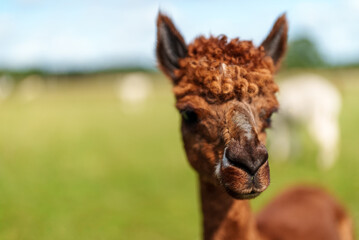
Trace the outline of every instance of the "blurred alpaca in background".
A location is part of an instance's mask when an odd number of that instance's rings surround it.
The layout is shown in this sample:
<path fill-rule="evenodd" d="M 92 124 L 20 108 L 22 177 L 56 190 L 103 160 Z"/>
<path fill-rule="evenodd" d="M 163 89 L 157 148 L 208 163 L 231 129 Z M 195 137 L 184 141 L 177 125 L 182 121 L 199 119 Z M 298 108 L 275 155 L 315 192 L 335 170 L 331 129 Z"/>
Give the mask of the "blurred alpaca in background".
<path fill-rule="evenodd" d="M 312 74 L 306 74 L 289 78 L 280 83 L 280 91 L 279 96 L 280 108 L 279 113 L 273 121 L 273 131 L 270 140 L 270 148 L 274 157 L 271 159 L 286 160 L 293 154 L 293 146 L 298 140 L 295 135 L 295 126 L 301 126 L 306 128 L 318 147 L 317 163 L 322 169 L 327 169 L 332 167 L 338 155 L 340 135 L 339 122 L 339 115 L 341 107 L 341 96 L 336 87 L 331 84 L 328 80 L 320 76 Z"/>
<path fill-rule="evenodd" d="M 138 72 L 134 73 L 127 74 L 119 79 L 117 83 L 116 90 L 117 97 L 124 103 L 134 105 L 138 105 L 145 102 L 148 98 L 151 93 L 152 89 L 152 83 L 150 77 L 143 73 Z"/>

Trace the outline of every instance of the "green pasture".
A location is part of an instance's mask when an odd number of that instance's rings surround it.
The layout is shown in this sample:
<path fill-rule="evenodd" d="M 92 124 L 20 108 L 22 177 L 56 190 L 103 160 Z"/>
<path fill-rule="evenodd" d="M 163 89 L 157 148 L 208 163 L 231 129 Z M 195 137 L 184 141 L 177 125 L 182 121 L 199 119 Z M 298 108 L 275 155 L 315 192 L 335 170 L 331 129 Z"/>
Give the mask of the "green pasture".
<path fill-rule="evenodd" d="M 101 75 L 66 77 L 48 77 L 41 91 L 30 100 L 22 97 L 19 85 L 15 85 L 13 92 L 9 98 L 0 101 L 0 240 L 89 240 L 148 239 L 165 240 L 200 239 L 201 234 L 196 175 L 186 162 L 179 131 L 179 117 L 174 108 L 174 99 L 171 94 L 170 85 L 160 74 L 150 74 L 154 84 L 154 91 L 142 105 L 132 105 L 120 101 L 116 95 L 116 86 L 123 75 L 106 74 Z M 268 190 L 253 201 L 253 208 L 257 211 L 282 190 L 296 183 L 314 183 L 325 187 L 343 203 L 354 218 L 357 230 L 359 226 L 359 76 L 359 70 L 333 70 L 317 72 L 333 81 L 343 94 L 343 108 L 340 121 L 342 132 L 340 157 L 333 169 L 325 172 L 318 170 L 315 160 L 316 148 L 304 132 L 303 152 L 295 160 L 285 163 L 271 162 L 272 183 Z M 279 78 L 296 72 L 283 72 Z"/>

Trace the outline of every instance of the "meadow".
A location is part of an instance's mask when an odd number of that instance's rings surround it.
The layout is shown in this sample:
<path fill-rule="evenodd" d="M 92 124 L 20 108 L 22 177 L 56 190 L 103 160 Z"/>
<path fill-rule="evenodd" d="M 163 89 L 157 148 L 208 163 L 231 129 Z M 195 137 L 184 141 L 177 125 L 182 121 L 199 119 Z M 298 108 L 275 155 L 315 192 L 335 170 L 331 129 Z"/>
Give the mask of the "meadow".
<path fill-rule="evenodd" d="M 74 240 L 151 239 L 164 240 L 201 239 L 199 203 L 197 189 L 197 176 L 186 161 L 179 131 L 180 118 L 174 107 L 174 100 L 169 82 L 159 73 L 151 73 L 150 77 L 153 81 L 153 92 L 145 102 L 134 105 L 121 101 L 117 96 L 117 86 L 124 74 L 96 74 L 88 76 L 58 77 L 45 77 L 41 86 L 36 88 L 36 94 L 31 95 L 31 86 L 15 85 L 10 97 L 0 100 L 0 240 Z M 256 212 L 282 190 L 294 184 L 303 183 L 320 185 L 332 192 L 347 208 L 355 220 L 356 230 L 359 226 L 359 128 L 359 70 L 355 69 L 314 71 L 331 80 L 340 90 L 343 96 L 343 107 L 340 120 L 341 130 L 341 149 L 339 158 L 334 168 L 327 171 L 319 170 L 315 161 L 316 147 L 305 132 L 300 135 L 303 139 L 302 152 L 291 161 L 282 163 L 270 160 L 272 181 L 269 188 L 251 203 Z M 279 75 L 278 80 L 298 72 L 286 71 Z"/>

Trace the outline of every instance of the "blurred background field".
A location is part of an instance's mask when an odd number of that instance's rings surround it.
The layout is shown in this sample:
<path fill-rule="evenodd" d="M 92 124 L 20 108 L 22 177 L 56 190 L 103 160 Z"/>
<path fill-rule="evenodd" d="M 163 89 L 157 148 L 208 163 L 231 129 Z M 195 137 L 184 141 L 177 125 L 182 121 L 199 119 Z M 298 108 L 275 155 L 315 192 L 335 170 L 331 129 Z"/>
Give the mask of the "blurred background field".
<path fill-rule="evenodd" d="M 164 239 L 200 239 L 200 220 L 196 181 L 196 176 L 187 163 L 183 152 L 179 130 L 179 116 L 175 110 L 170 84 L 160 73 L 146 73 L 152 85 L 152 90 L 146 101 L 132 105 L 118 98 L 118 88 L 126 73 L 105 73 L 92 75 L 31 77 L 39 82 L 31 82 L 24 86 L 22 81 L 14 85 L 10 96 L 0 102 L 0 239 Z M 271 160 L 272 182 L 270 188 L 253 202 L 254 209 L 258 210 L 270 199 L 286 187 L 299 182 L 314 183 L 323 186 L 336 195 L 346 206 L 356 220 L 356 229 L 359 225 L 359 179 L 358 175 L 359 159 L 357 124 L 359 120 L 359 94 L 358 69 L 310 70 L 329 78 L 343 93 L 343 107 L 340 123 L 342 131 L 340 156 L 334 168 L 328 171 L 319 171 L 315 161 L 316 147 L 308 136 L 303 132 L 303 150 L 297 158 L 283 164 Z M 287 70 L 280 73 L 278 79 L 298 73 L 298 70 Z M 31 90 L 35 95 L 30 99 L 23 94 Z"/>

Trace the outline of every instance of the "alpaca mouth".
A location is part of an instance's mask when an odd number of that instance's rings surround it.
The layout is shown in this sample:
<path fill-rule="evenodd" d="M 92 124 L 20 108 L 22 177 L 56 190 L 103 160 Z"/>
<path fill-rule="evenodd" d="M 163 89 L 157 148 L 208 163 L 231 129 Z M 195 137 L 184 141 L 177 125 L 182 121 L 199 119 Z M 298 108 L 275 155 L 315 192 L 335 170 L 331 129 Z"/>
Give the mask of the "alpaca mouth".
<path fill-rule="evenodd" d="M 226 190 L 229 194 L 230 195 L 234 198 L 244 200 L 248 199 L 252 199 L 260 195 L 262 193 L 260 192 L 252 191 L 252 192 L 245 194 L 247 193 L 238 193 L 231 191 L 230 190 L 226 188 Z"/>
<path fill-rule="evenodd" d="M 234 184 L 225 184 L 224 187 L 227 193 L 234 198 L 237 199 L 243 200 L 248 199 L 252 199 L 260 195 L 267 187 L 266 187 L 259 189 L 253 186 L 249 188 L 243 189 L 236 187 L 236 185 Z M 249 185 L 249 183 L 246 184 Z"/>

